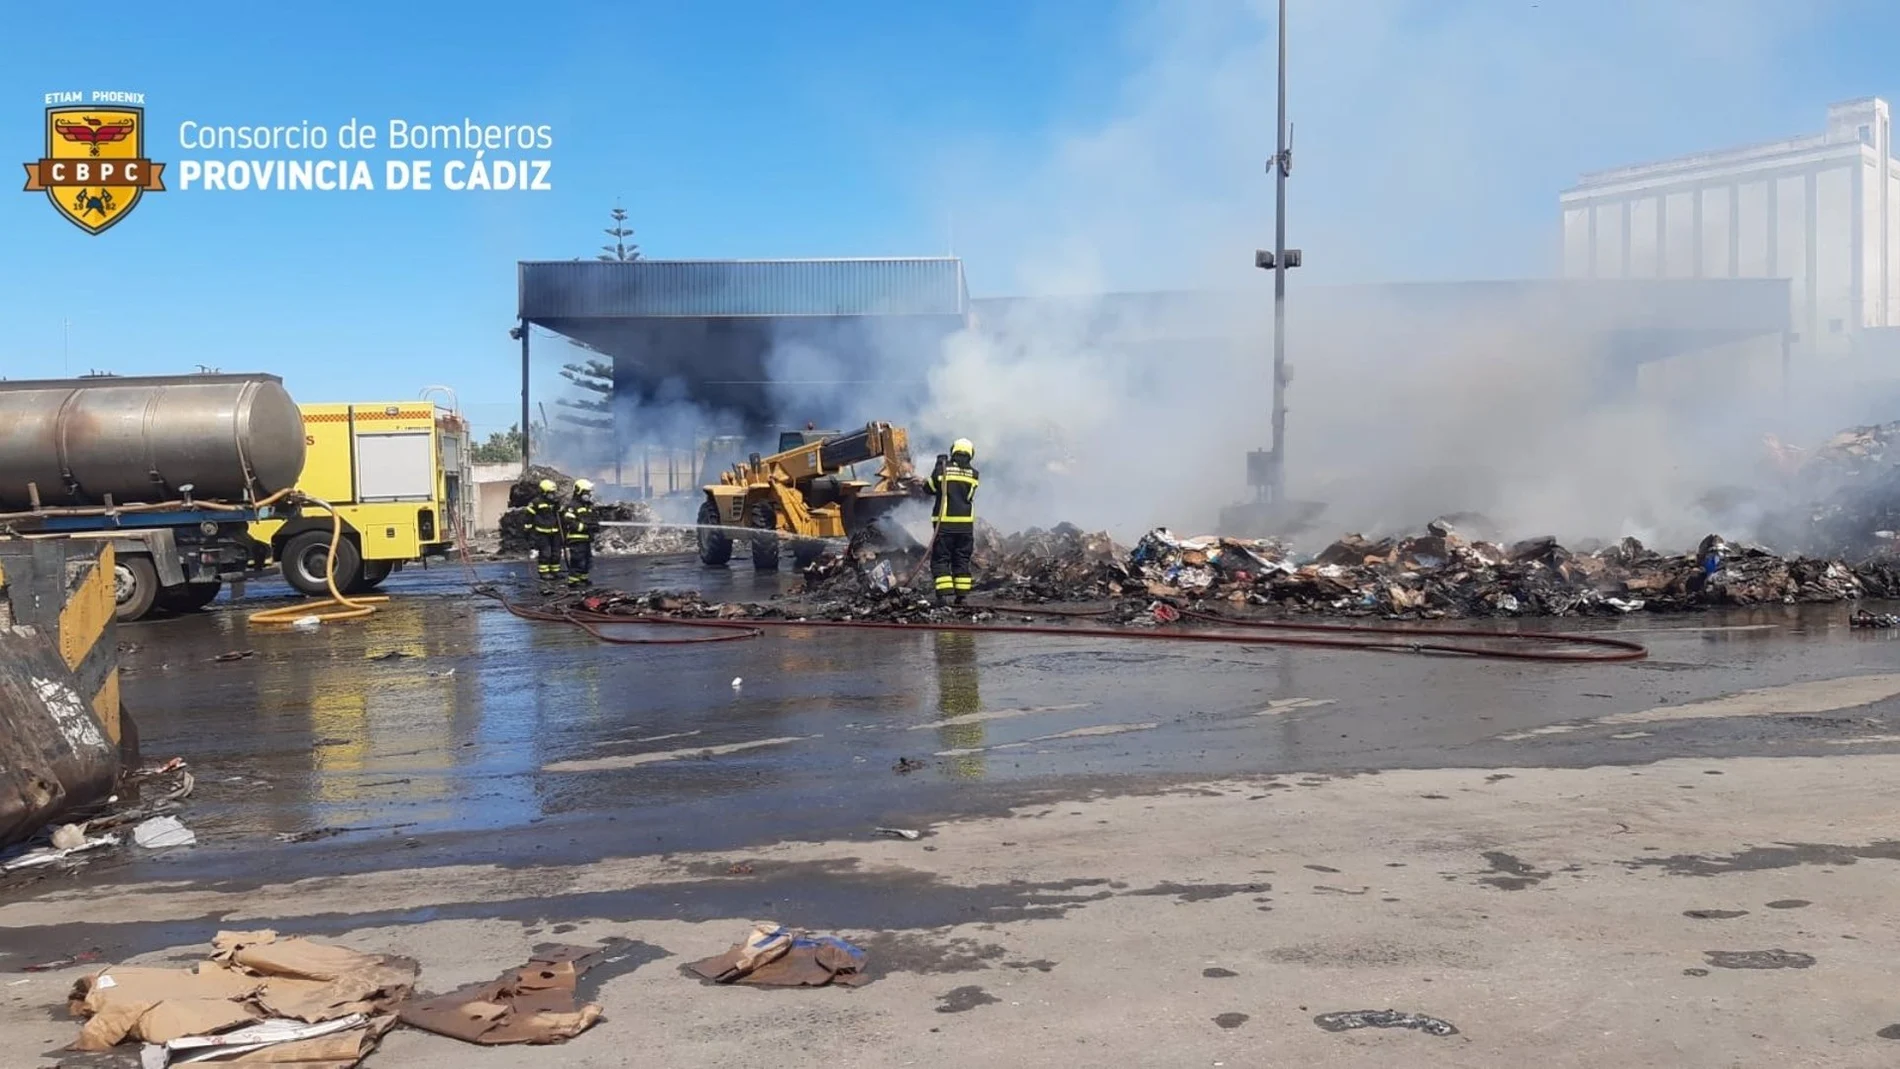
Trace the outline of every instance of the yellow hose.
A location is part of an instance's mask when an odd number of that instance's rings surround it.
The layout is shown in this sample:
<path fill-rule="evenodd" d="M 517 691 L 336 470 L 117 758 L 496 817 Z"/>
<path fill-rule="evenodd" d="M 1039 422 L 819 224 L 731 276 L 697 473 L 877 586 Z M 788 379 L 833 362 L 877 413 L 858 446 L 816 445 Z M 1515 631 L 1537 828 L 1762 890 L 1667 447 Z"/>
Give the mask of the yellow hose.
<path fill-rule="evenodd" d="M 250 623 L 287 625 L 312 615 L 321 621 L 367 617 L 375 612 L 374 604 L 389 601 L 388 596 L 371 596 L 352 599 L 343 595 L 335 583 L 335 561 L 337 547 L 343 539 L 341 516 L 328 502 L 305 496 L 303 502 L 320 506 L 332 516 L 332 536 L 326 557 L 326 580 L 331 597 L 324 601 L 305 601 L 295 605 L 260 611 L 248 616 Z M 330 605 L 340 606 L 340 610 L 324 612 L 317 610 Z"/>

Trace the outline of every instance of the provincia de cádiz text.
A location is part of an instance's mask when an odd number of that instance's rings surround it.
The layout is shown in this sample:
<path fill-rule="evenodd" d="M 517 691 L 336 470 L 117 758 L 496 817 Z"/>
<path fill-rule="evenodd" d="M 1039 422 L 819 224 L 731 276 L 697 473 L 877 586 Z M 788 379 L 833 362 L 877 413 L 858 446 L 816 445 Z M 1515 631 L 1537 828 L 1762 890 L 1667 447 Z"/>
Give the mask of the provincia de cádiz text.
<path fill-rule="evenodd" d="M 294 191 L 527 192 L 552 190 L 554 133 L 550 124 L 454 122 L 419 122 L 402 119 L 364 122 L 354 117 L 333 126 L 305 121 L 287 124 L 234 125 L 187 119 L 176 124 L 178 145 L 185 154 L 176 161 L 177 189 L 204 191 Z"/>

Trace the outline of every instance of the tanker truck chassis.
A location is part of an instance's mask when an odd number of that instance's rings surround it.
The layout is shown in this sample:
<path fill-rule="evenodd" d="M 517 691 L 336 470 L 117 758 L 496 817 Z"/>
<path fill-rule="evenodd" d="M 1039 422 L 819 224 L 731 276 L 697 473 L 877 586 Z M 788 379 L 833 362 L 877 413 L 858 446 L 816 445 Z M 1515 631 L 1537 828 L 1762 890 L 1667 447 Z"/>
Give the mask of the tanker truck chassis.
<path fill-rule="evenodd" d="M 10 517 L 7 526 L 26 539 L 65 539 L 109 542 L 114 548 L 114 589 L 117 618 L 123 622 L 141 619 L 155 609 L 180 613 L 208 606 L 228 582 L 240 594 L 244 581 L 254 573 L 250 566 L 255 550 L 246 525 L 271 509 L 226 511 L 184 510 L 109 516 L 76 516 Z"/>

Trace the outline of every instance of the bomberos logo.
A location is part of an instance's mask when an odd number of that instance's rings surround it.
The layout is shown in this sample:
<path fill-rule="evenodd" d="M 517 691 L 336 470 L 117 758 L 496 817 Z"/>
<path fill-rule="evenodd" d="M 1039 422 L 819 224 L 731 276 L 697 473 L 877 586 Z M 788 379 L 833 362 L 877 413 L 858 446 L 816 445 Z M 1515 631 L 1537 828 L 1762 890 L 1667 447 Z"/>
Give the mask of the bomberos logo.
<path fill-rule="evenodd" d="M 37 161 L 24 163 L 27 175 L 26 192 L 45 192 L 56 212 L 89 234 L 98 235 L 123 220 L 138 204 L 145 192 L 164 192 L 163 165 L 145 158 L 146 126 L 143 93 L 93 91 L 88 95 L 75 92 L 48 94 L 45 121 L 45 155 Z"/>

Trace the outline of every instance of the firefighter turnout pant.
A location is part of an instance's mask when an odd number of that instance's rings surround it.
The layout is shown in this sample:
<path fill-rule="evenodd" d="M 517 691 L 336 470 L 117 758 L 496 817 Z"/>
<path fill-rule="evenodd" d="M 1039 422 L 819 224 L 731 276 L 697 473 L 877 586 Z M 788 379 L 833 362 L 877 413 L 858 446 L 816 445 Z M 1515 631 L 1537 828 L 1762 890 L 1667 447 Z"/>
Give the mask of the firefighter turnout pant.
<path fill-rule="evenodd" d="M 561 579 L 563 571 L 562 560 L 562 540 L 559 532 L 536 530 L 533 534 L 538 578 L 543 586 L 554 584 Z"/>
<path fill-rule="evenodd" d="M 972 561 L 975 541 L 973 524 L 946 524 L 938 525 L 932 549 L 932 567 L 935 593 L 940 596 L 953 595 L 960 599 L 973 590 Z"/>
<path fill-rule="evenodd" d="M 566 544 L 567 586 L 577 589 L 589 586 L 593 547 L 591 538 L 570 538 Z"/>

